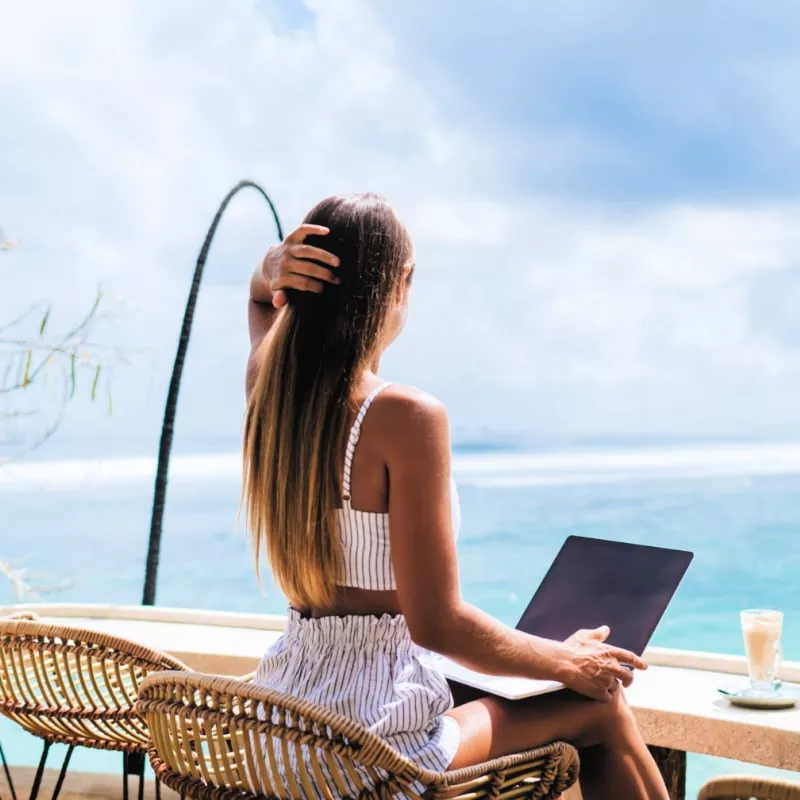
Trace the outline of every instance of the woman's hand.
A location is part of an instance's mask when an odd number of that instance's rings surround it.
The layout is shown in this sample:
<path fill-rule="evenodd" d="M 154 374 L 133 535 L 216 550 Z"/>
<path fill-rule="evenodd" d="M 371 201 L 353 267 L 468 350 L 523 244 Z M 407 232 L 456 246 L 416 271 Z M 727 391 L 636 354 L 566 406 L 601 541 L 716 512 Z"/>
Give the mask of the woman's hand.
<path fill-rule="evenodd" d="M 261 276 L 269 287 L 273 306 L 278 309 L 287 304 L 286 289 L 322 293 L 326 284 L 337 284 L 341 281 L 333 272 L 340 264 L 338 257 L 324 249 L 305 244 L 304 239 L 309 235 L 326 236 L 330 230 L 323 226 L 304 223 L 287 236 L 284 241 L 270 248 L 264 257 L 260 266 Z"/>
<path fill-rule="evenodd" d="M 592 630 L 579 630 L 564 642 L 567 651 L 565 673 L 561 680 L 567 687 L 583 695 L 602 701 L 608 701 L 613 693 L 618 690 L 620 684 L 627 687 L 633 682 L 632 669 L 647 669 L 647 664 L 632 652 L 606 644 L 611 629 L 605 626 Z"/>

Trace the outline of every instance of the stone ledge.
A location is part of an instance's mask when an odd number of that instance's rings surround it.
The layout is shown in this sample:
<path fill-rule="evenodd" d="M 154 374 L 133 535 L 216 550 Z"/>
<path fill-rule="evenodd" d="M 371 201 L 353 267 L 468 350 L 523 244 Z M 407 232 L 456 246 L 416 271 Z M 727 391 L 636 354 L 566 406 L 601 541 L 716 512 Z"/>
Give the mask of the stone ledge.
<path fill-rule="evenodd" d="M 734 708 L 715 693 L 718 687 L 746 683 L 744 657 L 653 648 L 645 654 L 651 669 L 638 675 L 628 694 L 648 744 L 724 757 L 791 770 L 800 770 L 800 709 L 781 711 L 762 711 Z M 280 616 L 178 609 L 70 604 L 34 604 L 0 608 L 0 614 L 31 609 L 48 621 L 113 633 L 171 653 L 199 671 L 217 674 L 242 675 L 255 669 L 263 652 L 280 634 L 285 620 Z M 800 663 L 785 663 L 782 672 L 785 680 L 800 681 Z"/>

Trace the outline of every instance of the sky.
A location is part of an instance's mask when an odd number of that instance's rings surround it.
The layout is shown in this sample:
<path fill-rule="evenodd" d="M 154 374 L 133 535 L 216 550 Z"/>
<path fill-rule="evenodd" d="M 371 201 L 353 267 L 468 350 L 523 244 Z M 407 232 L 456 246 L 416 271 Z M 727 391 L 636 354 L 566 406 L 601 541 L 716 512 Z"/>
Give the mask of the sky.
<path fill-rule="evenodd" d="M 126 352 L 113 371 L 114 412 L 79 393 L 48 453 L 154 453 L 182 312 L 197 251 L 220 198 L 241 178 L 255 179 L 269 191 L 287 230 L 318 200 L 336 192 L 379 191 L 396 206 L 417 244 L 417 270 L 408 329 L 383 359 L 385 377 L 425 388 L 448 404 L 457 443 L 653 437 L 800 438 L 800 92 L 800 6 L 795 2 L 587 0 L 558 4 L 520 0 L 311 0 L 166 0 L 156 3 L 90 1 L 21 3 L 0 0 L 0 225 L 19 246 L 0 256 L 0 320 L 43 298 L 55 302 L 53 325 L 65 327 L 80 314 L 101 282 L 116 298 L 94 338 Z M 176 450 L 227 448 L 238 437 L 243 409 L 247 286 L 254 264 L 277 238 L 271 218 L 257 195 L 244 193 L 233 202 L 210 253 L 187 361 L 176 430 Z"/>

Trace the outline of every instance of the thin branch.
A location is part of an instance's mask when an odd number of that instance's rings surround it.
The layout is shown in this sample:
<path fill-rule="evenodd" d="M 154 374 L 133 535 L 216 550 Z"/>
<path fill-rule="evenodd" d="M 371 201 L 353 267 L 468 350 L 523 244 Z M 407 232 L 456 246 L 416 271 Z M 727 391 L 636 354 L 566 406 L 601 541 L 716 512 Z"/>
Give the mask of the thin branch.
<path fill-rule="evenodd" d="M 36 325 L 36 333 L 29 338 L 15 336 L 0 340 L 0 359 L 5 358 L 7 362 L 0 388 L 0 399 L 5 407 L 0 410 L 0 418 L 9 422 L 26 417 L 38 417 L 41 421 L 38 432 L 29 421 L 10 451 L 8 445 L 4 447 L 6 454 L 0 457 L 0 465 L 24 457 L 52 437 L 63 420 L 68 402 L 74 394 L 82 375 L 91 371 L 88 381 L 90 398 L 97 401 L 100 375 L 104 372 L 108 375 L 107 404 L 110 414 L 112 407 L 110 384 L 110 373 L 117 362 L 127 363 L 124 351 L 118 348 L 95 344 L 90 338 L 103 306 L 104 292 L 99 289 L 90 307 L 77 323 L 61 335 L 49 336 L 49 306 L 32 307 L 20 319 Z M 36 396 L 22 400 L 37 387 L 46 391 L 53 401 L 48 401 L 40 410 L 30 407 L 36 403 Z"/>
<path fill-rule="evenodd" d="M 13 454 L 0 457 L 0 468 L 4 464 L 21 459 L 40 447 L 48 440 L 52 437 L 60 426 L 66 413 L 66 409 L 69 399 L 69 386 L 66 381 L 62 381 L 62 396 L 58 402 L 58 406 L 55 415 L 43 432 L 33 439 L 16 449 Z M 31 412 L 34 417 L 36 412 Z"/>
<path fill-rule="evenodd" d="M 104 363 L 100 356 L 115 352 L 110 348 L 100 348 L 100 353 L 89 351 L 90 343 L 88 337 L 92 325 L 95 321 L 104 295 L 98 291 L 92 306 L 76 326 L 53 342 L 30 339 L 16 339 L 0 340 L 0 345 L 27 350 L 25 367 L 13 384 L 8 385 L 8 369 L 0 393 L 5 394 L 24 389 L 37 380 L 42 371 L 46 369 L 53 357 L 62 356 L 74 363 L 80 356 L 81 362 L 80 366 L 86 365 L 93 368 L 98 364 Z M 42 336 L 49 316 L 49 307 L 39 326 L 39 335 Z M 32 360 L 33 351 L 43 352 L 34 365 Z M 18 353 L 12 353 L 10 367 Z"/>
<path fill-rule="evenodd" d="M 22 338 L 18 339 L 4 339 L 0 336 L 0 346 L 31 349 L 37 351 L 45 351 L 55 353 L 72 353 L 76 347 L 95 347 L 108 350 L 114 349 L 111 346 L 91 343 L 89 339 L 76 339 L 76 343 L 70 348 L 68 343 L 56 345 L 40 340 Z"/>
<path fill-rule="evenodd" d="M 70 331 L 61 338 L 61 342 L 53 347 L 54 352 L 63 347 L 72 339 L 76 338 L 78 334 L 87 329 L 93 320 L 101 302 L 104 296 L 99 290 L 89 313 Z M 44 361 L 30 374 L 34 381 L 44 366 Z"/>
<path fill-rule="evenodd" d="M 10 322 L 0 325 L 0 333 L 13 328 L 25 321 L 29 317 L 42 305 L 41 302 L 37 302 L 29 307 L 29 308 L 17 317 L 11 320 Z"/>
<path fill-rule="evenodd" d="M 0 416 L 7 418 L 27 417 L 36 416 L 36 411 L 31 411 L 11 410 L 13 411 L 0 410 Z"/>
<path fill-rule="evenodd" d="M 19 570 L 12 567 L 10 563 L 0 558 L 0 574 L 4 575 L 10 582 L 16 594 L 18 600 L 23 599 L 26 595 L 34 599 L 38 598 L 37 593 L 33 586 L 27 583 L 25 579 L 25 569 Z"/>

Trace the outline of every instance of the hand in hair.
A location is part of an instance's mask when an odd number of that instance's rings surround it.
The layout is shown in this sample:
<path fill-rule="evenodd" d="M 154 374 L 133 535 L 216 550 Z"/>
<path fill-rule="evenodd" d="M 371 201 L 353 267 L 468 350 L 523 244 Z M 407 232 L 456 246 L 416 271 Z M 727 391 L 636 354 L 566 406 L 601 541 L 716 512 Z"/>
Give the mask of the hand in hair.
<path fill-rule="evenodd" d="M 322 225 L 302 224 L 281 243 L 270 248 L 255 270 L 251 279 L 248 317 L 251 348 L 251 355 L 248 362 L 246 386 L 252 388 L 257 368 L 256 352 L 278 317 L 276 310 L 286 305 L 287 299 L 285 289 L 292 289 L 320 293 L 326 283 L 334 284 L 339 282 L 333 271 L 339 264 L 339 258 L 324 249 L 304 244 L 305 238 L 310 235 L 326 236 L 330 230 Z"/>
<path fill-rule="evenodd" d="M 329 228 L 312 224 L 302 224 L 288 235 L 283 242 L 270 248 L 257 269 L 251 288 L 251 297 L 255 302 L 270 303 L 276 308 L 281 308 L 287 301 L 285 290 L 291 289 L 321 293 L 326 284 L 338 284 L 340 279 L 332 272 L 340 263 L 338 257 L 324 249 L 305 244 L 305 238 L 310 235 L 323 236 L 329 234 Z"/>

